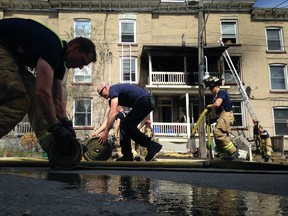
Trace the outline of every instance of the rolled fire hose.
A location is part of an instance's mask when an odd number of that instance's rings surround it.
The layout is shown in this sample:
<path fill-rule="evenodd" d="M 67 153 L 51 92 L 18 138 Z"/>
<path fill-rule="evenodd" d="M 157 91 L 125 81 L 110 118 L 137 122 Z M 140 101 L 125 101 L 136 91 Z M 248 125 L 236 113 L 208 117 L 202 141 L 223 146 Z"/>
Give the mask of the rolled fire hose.
<path fill-rule="evenodd" d="M 78 141 L 76 138 L 72 137 L 66 140 L 56 140 L 51 142 L 48 149 L 48 157 L 50 165 L 53 168 L 72 168 L 79 164 L 82 158 L 83 150 L 82 151 L 82 146 Z"/>
<path fill-rule="evenodd" d="M 87 150 L 83 155 L 84 159 L 88 161 L 99 161 L 108 160 L 111 156 L 113 148 L 113 146 L 111 142 L 109 141 L 106 142 L 108 143 L 102 144 L 98 143 L 99 137 L 94 137 L 89 139 L 83 144 L 86 146 Z"/>

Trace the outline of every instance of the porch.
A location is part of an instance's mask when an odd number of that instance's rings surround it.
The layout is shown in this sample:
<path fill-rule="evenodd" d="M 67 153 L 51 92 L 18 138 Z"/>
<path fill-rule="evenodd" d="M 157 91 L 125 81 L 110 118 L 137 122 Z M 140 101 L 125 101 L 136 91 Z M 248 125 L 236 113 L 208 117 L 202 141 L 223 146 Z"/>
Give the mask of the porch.
<path fill-rule="evenodd" d="M 198 86 L 199 84 L 198 80 L 199 74 L 198 72 L 191 72 L 163 71 L 160 72 L 156 71 L 151 71 L 148 78 L 148 85 L 152 86 L 155 85 L 159 86 L 160 85 L 166 86 L 170 85 L 175 86 L 181 86 L 185 85 L 190 86 Z M 220 79 L 221 77 L 221 73 L 219 72 L 209 72 L 209 76 L 214 76 Z"/>

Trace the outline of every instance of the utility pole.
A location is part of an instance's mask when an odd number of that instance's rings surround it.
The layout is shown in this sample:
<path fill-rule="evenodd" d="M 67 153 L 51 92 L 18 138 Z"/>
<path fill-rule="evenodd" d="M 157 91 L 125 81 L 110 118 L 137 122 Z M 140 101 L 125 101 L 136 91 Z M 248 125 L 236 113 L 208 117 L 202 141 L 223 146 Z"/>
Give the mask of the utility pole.
<path fill-rule="evenodd" d="M 203 4 L 203 0 L 199 0 L 198 23 L 198 74 L 199 94 L 199 108 L 198 106 L 199 116 L 204 111 L 205 107 L 204 86 L 203 87 L 204 66 L 204 25 L 205 25 L 204 21 Z M 199 135 L 199 142 L 200 158 L 207 158 L 206 134 L 205 125 L 205 117 L 204 120 L 200 123 L 198 131 Z"/>
<path fill-rule="evenodd" d="M 204 34 L 205 24 L 204 19 L 203 4 L 203 0 L 186 0 L 188 1 L 188 5 L 194 5 L 198 4 L 198 73 L 199 99 L 199 103 L 198 107 L 199 115 L 199 117 L 204 110 L 205 108 L 204 85 L 203 87 L 204 67 Z M 199 139 L 199 148 L 200 158 L 207 158 L 206 134 L 205 125 L 205 117 L 204 120 L 200 122 L 198 129 Z"/>

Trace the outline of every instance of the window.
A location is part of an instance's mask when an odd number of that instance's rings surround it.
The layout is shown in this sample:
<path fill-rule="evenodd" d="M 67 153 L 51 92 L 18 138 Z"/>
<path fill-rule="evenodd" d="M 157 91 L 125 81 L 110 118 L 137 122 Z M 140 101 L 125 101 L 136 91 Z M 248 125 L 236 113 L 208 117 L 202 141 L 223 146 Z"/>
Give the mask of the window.
<path fill-rule="evenodd" d="M 92 63 L 88 64 L 90 65 L 85 66 L 81 69 L 77 68 L 74 69 L 74 82 L 79 83 L 83 83 L 92 82 Z"/>
<path fill-rule="evenodd" d="M 228 83 L 236 83 L 236 81 L 226 61 L 224 61 L 225 75 L 225 82 Z M 240 77 L 240 57 L 230 57 L 236 71 L 239 77 Z"/>
<path fill-rule="evenodd" d="M 274 117 L 275 131 L 276 135 L 288 135 L 288 108 L 282 108 L 278 107 L 280 108 L 274 108 Z"/>
<path fill-rule="evenodd" d="M 92 102 L 91 98 L 76 98 L 74 102 L 75 110 L 74 117 L 75 115 L 74 122 L 74 126 L 90 126 L 92 125 L 91 120 L 91 108 Z"/>
<path fill-rule="evenodd" d="M 267 50 L 270 51 L 283 51 L 284 49 L 282 35 L 282 29 L 280 28 L 266 28 L 267 46 Z"/>
<path fill-rule="evenodd" d="M 91 23 L 90 19 L 75 19 L 74 22 L 74 37 L 78 37 L 82 36 L 83 37 L 90 38 L 91 36 Z"/>
<path fill-rule="evenodd" d="M 232 44 L 238 43 L 237 36 L 237 22 L 234 20 L 222 20 L 221 23 L 221 34 L 223 43 Z"/>
<path fill-rule="evenodd" d="M 172 122 L 173 112 L 172 113 L 172 108 L 173 104 L 172 103 L 172 99 L 166 98 L 160 98 L 158 102 L 158 110 L 159 114 L 160 122 Z"/>
<path fill-rule="evenodd" d="M 245 127 L 244 122 L 245 122 L 244 119 L 242 104 L 240 101 L 231 101 L 232 107 L 232 109 L 234 116 L 235 119 L 233 125 L 235 127 Z"/>
<path fill-rule="evenodd" d="M 287 69 L 286 65 L 276 64 L 271 64 L 270 67 L 270 74 L 271 90 L 286 90 L 288 89 L 287 84 Z"/>
<path fill-rule="evenodd" d="M 136 21 L 134 20 L 120 20 L 120 43 L 136 43 L 136 35 L 135 31 L 136 27 Z"/>
<path fill-rule="evenodd" d="M 121 80 L 122 82 L 137 83 L 137 58 L 133 57 L 123 57 L 121 60 Z"/>

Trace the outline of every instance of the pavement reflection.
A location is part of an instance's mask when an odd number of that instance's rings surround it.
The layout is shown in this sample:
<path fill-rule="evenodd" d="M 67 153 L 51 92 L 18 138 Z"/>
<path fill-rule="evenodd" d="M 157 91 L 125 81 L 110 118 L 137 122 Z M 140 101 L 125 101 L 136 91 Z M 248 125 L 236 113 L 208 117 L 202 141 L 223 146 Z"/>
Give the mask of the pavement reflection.
<path fill-rule="evenodd" d="M 280 215 L 284 215 L 288 214 L 288 197 L 286 196 L 261 193 L 244 190 L 237 190 L 221 188 L 215 188 L 208 186 L 200 186 L 196 184 L 181 183 L 170 180 L 165 180 L 158 178 L 149 178 L 144 176 L 132 175 L 120 175 L 120 171 L 116 174 L 100 174 L 96 172 L 59 172 L 52 172 L 46 169 L 39 170 L 11 170 L 1 173 L 18 175 L 38 179 L 44 179 L 50 181 L 55 181 L 65 183 L 62 190 L 74 190 L 85 191 L 91 194 L 100 195 L 111 195 L 110 199 L 117 202 L 126 201 L 134 201 L 147 203 L 157 207 L 157 211 L 156 215 L 188 215 Z"/>

